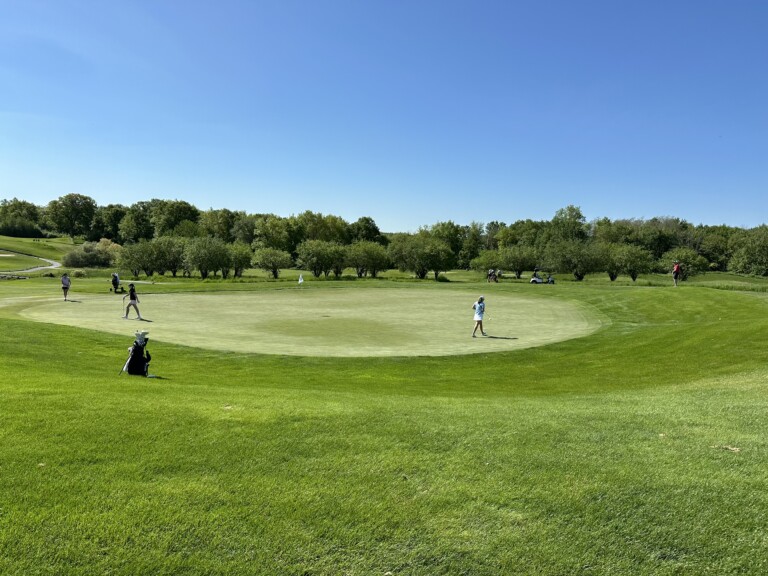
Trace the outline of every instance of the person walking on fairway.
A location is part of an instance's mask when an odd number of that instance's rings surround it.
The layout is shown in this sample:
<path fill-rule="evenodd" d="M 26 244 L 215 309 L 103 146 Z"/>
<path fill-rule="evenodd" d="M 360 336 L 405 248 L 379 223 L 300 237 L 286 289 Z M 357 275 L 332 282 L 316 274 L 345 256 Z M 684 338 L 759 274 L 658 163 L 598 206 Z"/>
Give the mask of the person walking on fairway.
<path fill-rule="evenodd" d="M 61 278 L 61 283 L 64 297 L 64 301 L 68 301 L 68 292 L 70 288 L 71 284 L 71 280 L 67 273 L 64 273 Z"/>
<path fill-rule="evenodd" d="M 129 302 L 126 308 L 125 314 L 122 318 L 127 319 L 130 308 L 133 307 L 137 314 L 139 320 L 143 320 L 142 319 L 138 306 L 139 301 L 133 282 L 129 286 L 129 293 L 123 297 L 123 302 L 127 296 L 129 298 Z"/>
<path fill-rule="evenodd" d="M 475 325 L 472 334 L 472 338 L 476 337 L 476 333 L 479 327 L 482 336 L 487 336 L 483 328 L 483 319 L 485 308 L 484 296 L 480 296 L 477 301 L 473 304 L 474 316 Z"/>
<path fill-rule="evenodd" d="M 678 280 L 680 276 L 681 272 L 681 267 L 679 261 L 675 261 L 673 265 L 672 275 L 673 275 L 674 286 L 677 287 L 678 285 Z"/>

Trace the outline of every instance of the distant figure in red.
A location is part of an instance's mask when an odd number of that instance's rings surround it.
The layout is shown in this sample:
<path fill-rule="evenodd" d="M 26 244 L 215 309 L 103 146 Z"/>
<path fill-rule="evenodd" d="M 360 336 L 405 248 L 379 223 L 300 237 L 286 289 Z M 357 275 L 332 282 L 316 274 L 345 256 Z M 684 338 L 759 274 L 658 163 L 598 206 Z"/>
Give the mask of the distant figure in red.
<path fill-rule="evenodd" d="M 674 261 L 672 273 L 673 277 L 674 285 L 676 288 L 678 285 L 678 280 L 681 274 L 681 267 L 679 261 Z"/>

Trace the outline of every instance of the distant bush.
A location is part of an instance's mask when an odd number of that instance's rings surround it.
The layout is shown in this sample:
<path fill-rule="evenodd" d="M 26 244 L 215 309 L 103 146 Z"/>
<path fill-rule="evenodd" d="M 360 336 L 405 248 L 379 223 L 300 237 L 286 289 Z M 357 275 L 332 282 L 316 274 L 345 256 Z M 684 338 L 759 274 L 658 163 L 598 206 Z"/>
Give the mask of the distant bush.
<path fill-rule="evenodd" d="M 121 249 L 120 245 L 113 243 L 111 240 L 103 239 L 98 242 L 86 242 L 81 245 L 76 247 L 64 256 L 63 262 L 67 267 L 100 268 L 109 267 L 113 266 L 118 259 Z"/>

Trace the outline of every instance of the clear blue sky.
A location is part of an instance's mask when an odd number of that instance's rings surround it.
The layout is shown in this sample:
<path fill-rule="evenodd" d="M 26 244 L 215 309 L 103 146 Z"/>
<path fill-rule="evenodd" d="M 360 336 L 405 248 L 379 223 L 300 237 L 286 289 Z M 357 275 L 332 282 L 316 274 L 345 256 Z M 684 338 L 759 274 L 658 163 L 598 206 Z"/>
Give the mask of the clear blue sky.
<path fill-rule="evenodd" d="M 160 198 L 186 200 L 201 209 L 222 208 L 287 216 L 308 210 L 341 216 L 349 221 L 370 215 L 384 231 L 407 231 L 448 219 L 458 223 L 547 219 L 567 204 L 580 206 L 587 219 L 674 216 L 698 223 L 751 227 L 768 222 L 768 3 L 763 0 L 596 1 L 587 0 L 0 0 L 0 198 L 20 198 L 42 205 L 69 192 L 89 195 L 102 205 Z"/>

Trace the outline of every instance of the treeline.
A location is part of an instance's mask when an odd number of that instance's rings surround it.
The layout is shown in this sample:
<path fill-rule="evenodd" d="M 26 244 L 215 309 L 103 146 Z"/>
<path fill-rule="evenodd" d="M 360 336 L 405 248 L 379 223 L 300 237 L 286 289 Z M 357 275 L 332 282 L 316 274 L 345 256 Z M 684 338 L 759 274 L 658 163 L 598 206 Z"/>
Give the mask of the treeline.
<path fill-rule="evenodd" d="M 85 241 L 68 255 L 68 267 L 118 266 L 135 274 L 186 274 L 238 276 L 249 267 L 262 268 L 277 278 L 281 269 L 297 266 L 317 276 L 340 276 L 345 269 L 354 268 L 358 277 L 375 276 L 382 270 L 397 268 L 423 278 L 453 269 L 501 269 L 519 275 L 536 268 L 572 275 L 579 281 L 587 274 L 605 273 L 613 280 L 623 274 L 635 279 L 641 273 L 669 271 L 674 260 L 683 263 L 684 276 L 711 270 L 766 276 L 768 272 L 768 226 L 749 229 L 727 226 L 693 225 L 679 218 L 661 217 L 646 220 L 602 218 L 588 222 L 578 207 L 569 206 L 557 211 L 552 220 L 457 224 L 450 221 L 422 227 L 417 233 L 383 233 L 370 216 L 350 223 L 339 217 L 309 211 L 287 217 L 221 209 L 202 211 L 185 201 L 152 199 L 127 206 L 115 204 L 100 206 L 90 197 L 69 193 L 42 207 L 17 199 L 0 201 L 0 235 L 24 237 L 66 235 Z"/>

